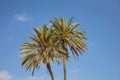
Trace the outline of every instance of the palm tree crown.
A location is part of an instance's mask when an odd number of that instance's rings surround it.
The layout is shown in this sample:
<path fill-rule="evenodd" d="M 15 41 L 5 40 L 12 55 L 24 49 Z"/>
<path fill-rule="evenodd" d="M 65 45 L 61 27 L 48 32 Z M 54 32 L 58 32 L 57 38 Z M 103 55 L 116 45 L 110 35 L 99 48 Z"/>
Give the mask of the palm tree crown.
<path fill-rule="evenodd" d="M 55 29 L 54 33 L 61 43 L 63 43 L 63 44 L 67 49 L 68 47 L 70 51 L 71 49 L 72 54 L 76 57 L 78 57 L 78 53 L 81 53 L 81 55 L 83 51 L 84 52 L 87 48 L 85 44 L 84 45 L 84 40 L 88 40 L 87 39 L 85 36 L 85 32 L 80 30 L 76 30 L 74 29 L 80 25 L 81 24 L 75 23 L 72 24 L 72 19 L 74 18 L 66 19 L 65 21 L 64 17 L 60 18 L 55 17 L 55 20 L 54 21 L 50 21 L 52 24 L 54 31 Z"/>

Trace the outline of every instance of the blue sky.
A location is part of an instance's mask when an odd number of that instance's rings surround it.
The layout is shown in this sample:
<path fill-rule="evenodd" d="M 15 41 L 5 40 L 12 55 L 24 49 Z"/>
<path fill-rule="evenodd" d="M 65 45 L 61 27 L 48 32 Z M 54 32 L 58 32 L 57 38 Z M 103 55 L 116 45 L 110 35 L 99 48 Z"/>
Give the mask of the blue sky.
<path fill-rule="evenodd" d="M 54 16 L 60 17 L 62 16 L 70 18 L 70 17 L 74 17 L 73 23 L 74 22 L 78 22 L 82 25 L 78 28 L 87 32 L 86 36 L 88 37 L 88 41 L 86 43 L 88 47 L 88 51 L 82 56 L 79 57 L 79 60 L 72 60 L 73 58 L 67 64 L 67 80 L 120 80 L 120 41 L 120 8 L 120 0 L 0 0 L 0 80 L 32 80 L 31 78 L 31 74 L 30 72 L 26 72 L 24 68 L 20 66 L 20 62 L 21 58 L 18 53 L 19 53 L 20 46 L 25 42 L 29 41 L 29 37 L 30 33 L 33 33 L 33 28 L 39 26 L 40 26 L 45 23 L 49 25 L 50 25 L 49 20 L 53 19 Z M 58 80 L 63 80 L 63 76 L 62 65 L 58 66 L 56 65 L 52 65 L 53 67 L 53 71 L 55 74 L 55 79 Z M 43 65 L 39 72 L 35 75 L 39 77 L 39 80 L 50 80 L 49 75 L 46 69 Z"/>

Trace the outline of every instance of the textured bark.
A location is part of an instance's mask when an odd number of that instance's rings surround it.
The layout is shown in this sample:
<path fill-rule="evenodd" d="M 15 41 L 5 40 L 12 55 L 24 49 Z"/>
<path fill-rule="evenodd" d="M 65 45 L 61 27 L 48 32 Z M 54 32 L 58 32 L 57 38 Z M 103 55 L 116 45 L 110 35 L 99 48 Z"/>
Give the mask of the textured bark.
<path fill-rule="evenodd" d="M 50 74 L 51 78 L 51 80 L 54 80 L 54 76 L 51 68 L 50 63 L 47 63 L 47 68 Z"/>
<path fill-rule="evenodd" d="M 64 80 L 67 80 L 66 71 L 66 64 L 65 60 L 63 60 L 63 64 L 64 70 Z"/>
<path fill-rule="evenodd" d="M 67 60 L 63 59 L 63 63 L 64 75 L 64 80 L 67 80 L 67 76 L 66 67 L 66 61 Z M 68 53 L 66 46 L 64 42 L 64 40 L 62 44 L 64 50 Z M 65 56 L 68 57 L 68 55 Z"/>

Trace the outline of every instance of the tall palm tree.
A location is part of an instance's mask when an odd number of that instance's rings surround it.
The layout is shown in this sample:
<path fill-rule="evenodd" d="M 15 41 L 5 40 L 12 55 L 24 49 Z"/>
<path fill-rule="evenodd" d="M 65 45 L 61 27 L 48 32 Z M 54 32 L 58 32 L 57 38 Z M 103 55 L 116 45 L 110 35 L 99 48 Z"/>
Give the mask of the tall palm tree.
<path fill-rule="evenodd" d="M 74 29 L 80 25 L 81 24 L 75 23 L 72 24 L 72 19 L 74 18 L 66 19 L 65 21 L 64 17 L 60 18 L 55 17 L 55 19 L 50 21 L 52 24 L 52 25 L 54 32 L 53 34 L 56 35 L 56 36 L 59 41 L 59 44 L 63 47 L 61 48 L 67 52 L 67 57 L 66 55 L 63 59 L 64 75 L 64 80 L 66 80 L 66 62 L 69 58 L 69 55 L 68 50 L 70 50 L 74 57 L 77 58 L 78 58 L 79 52 L 81 55 L 83 51 L 84 52 L 87 48 L 84 42 L 84 40 L 88 40 L 87 39 L 85 36 L 85 32 L 80 30 L 78 30 Z"/>
<path fill-rule="evenodd" d="M 57 46 L 58 42 L 58 40 L 52 36 L 53 29 L 52 31 L 51 27 L 47 27 L 47 25 L 43 25 L 43 27 L 41 28 L 34 28 L 35 33 L 36 31 L 36 35 L 37 36 L 33 35 L 30 37 L 31 41 L 29 42 L 27 42 L 22 45 L 20 54 L 25 56 L 23 58 L 21 61 L 23 67 L 24 66 L 28 72 L 29 70 L 32 71 L 32 76 L 34 73 L 35 69 L 39 69 L 40 67 L 40 65 L 45 64 L 50 74 L 52 80 L 54 80 L 54 76 L 50 65 L 51 62 L 54 63 L 54 59 L 58 59 L 60 56 L 60 52 L 63 56 L 63 54 L 65 55 L 67 54 L 66 51 L 63 50 Z"/>

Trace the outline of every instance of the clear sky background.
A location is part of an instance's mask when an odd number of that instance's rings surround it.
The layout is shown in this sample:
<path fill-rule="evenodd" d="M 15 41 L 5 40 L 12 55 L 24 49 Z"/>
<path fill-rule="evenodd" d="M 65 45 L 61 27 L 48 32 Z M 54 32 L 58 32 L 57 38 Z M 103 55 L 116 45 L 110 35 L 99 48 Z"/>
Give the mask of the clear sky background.
<path fill-rule="evenodd" d="M 20 66 L 20 62 L 21 58 L 18 53 L 19 53 L 20 46 L 25 42 L 29 41 L 29 37 L 30 33 L 33 33 L 33 28 L 39 26 L 40 26 L 45 23 L 49 25 L 50 25 L 49 20 L 53 20 L 54 15 L 55 16 L 60 17 L 62 16 L 70 18 L 70 17 L 74 17 L 73 23 L 74 22 L 78 22 L 82 25 L 78 28 L 87 32 L 86 36 L 87 36 L 88 40 L 86 43 L 88 47 L 88 51 L 82 56 L 79 56 L 79 60 L 73 60 L 73 58 L 71 58 L 70 62 L 67 63 L 67 80 L 120 80 L 120 0 L 0 0 L 0 80 L 32 80 L 31 74 L 30 72 L 26 72 L 24 68 Z M 52 68 L 55 75 L 55 80 L 63 80 L 63 74 L 62 65 L 59 66 L 58 67 L 56 63 Z M 50 77 L 46 69 L 43 65 L 40 70 L 37 74 L 35 74 L 39 79 L 37 80 L 50 80 Z"/>

